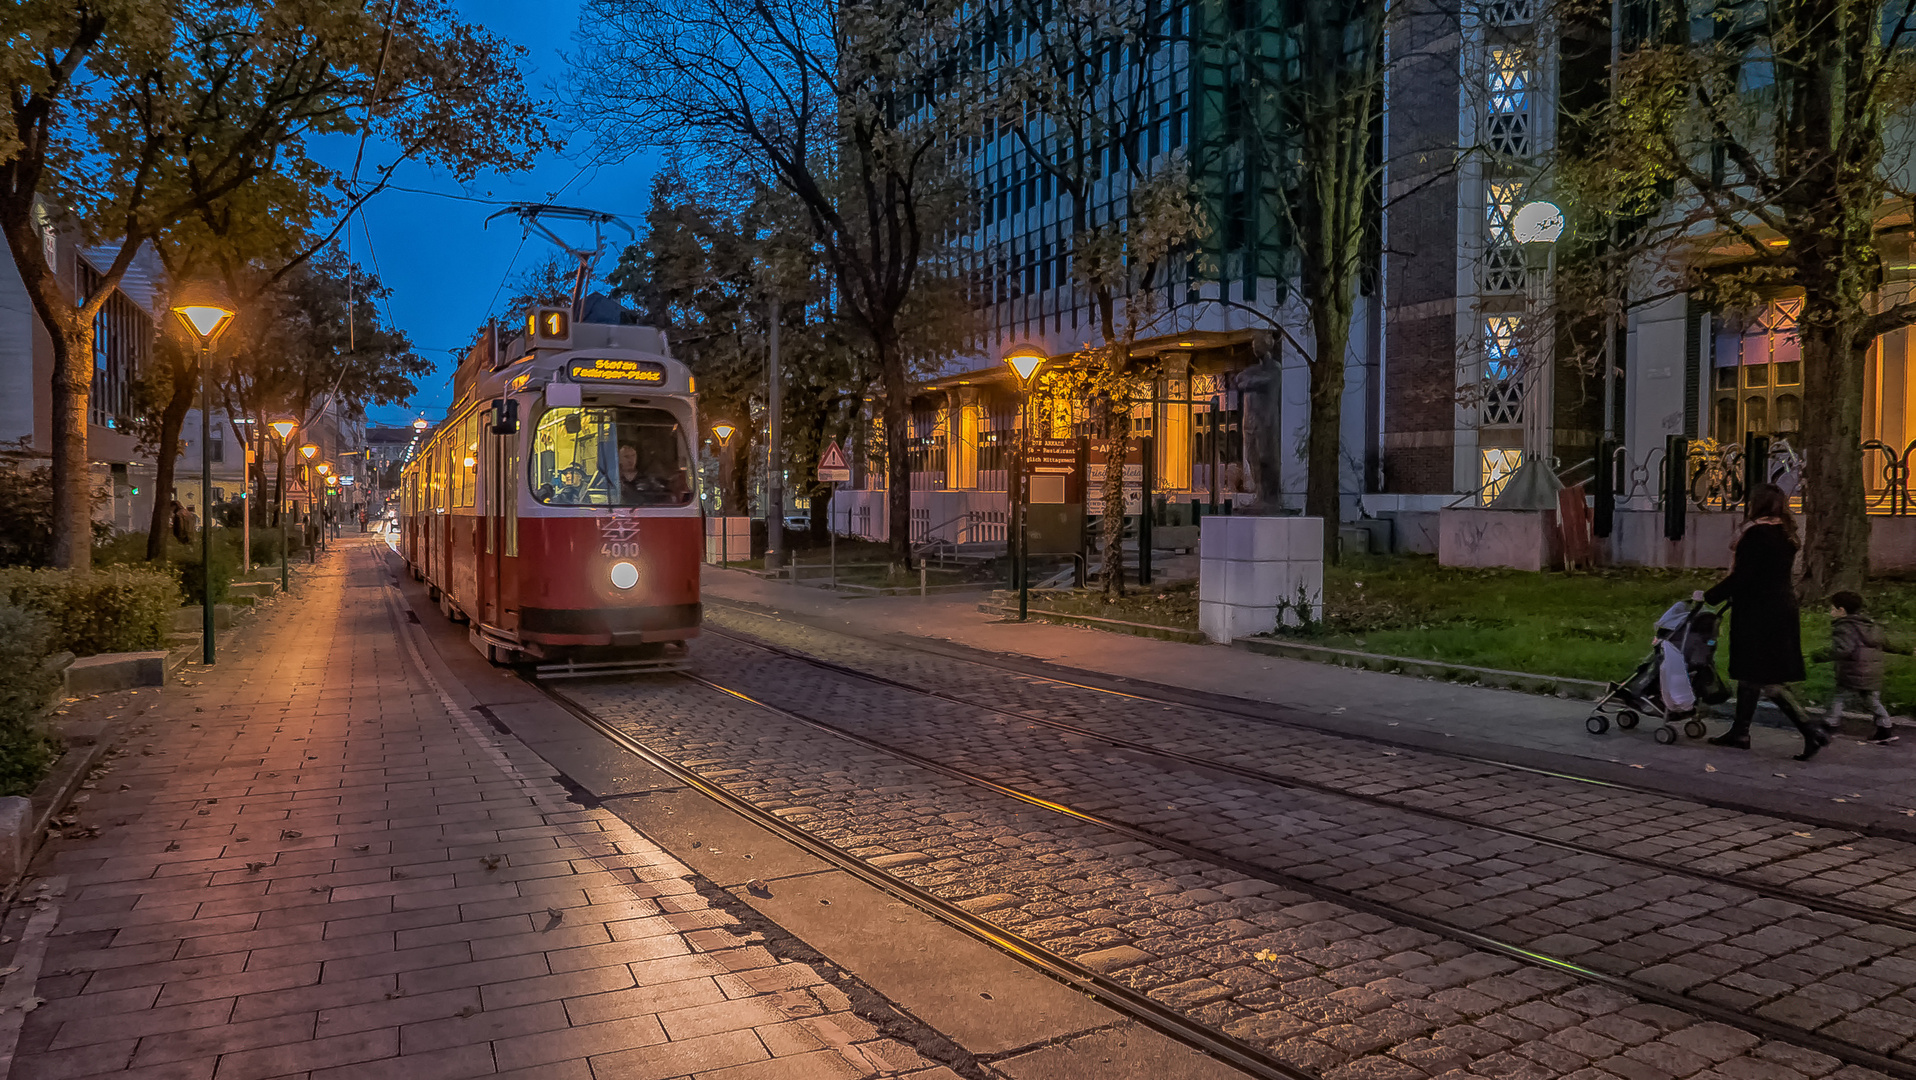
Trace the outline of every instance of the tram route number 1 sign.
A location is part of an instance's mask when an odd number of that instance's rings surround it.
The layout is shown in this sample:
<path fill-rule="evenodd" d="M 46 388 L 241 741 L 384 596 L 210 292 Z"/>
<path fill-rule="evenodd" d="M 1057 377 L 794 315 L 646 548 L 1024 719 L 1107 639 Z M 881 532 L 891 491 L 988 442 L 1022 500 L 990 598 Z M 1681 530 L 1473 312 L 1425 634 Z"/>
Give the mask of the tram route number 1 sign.
<path fill-rule="evenodd" d="M 834 441 L 829 443 L 817 466 L 817 483 L 832 483 L 847 482 L 851 481 L 851 471 L 848 460 L 839 444 Z"/>

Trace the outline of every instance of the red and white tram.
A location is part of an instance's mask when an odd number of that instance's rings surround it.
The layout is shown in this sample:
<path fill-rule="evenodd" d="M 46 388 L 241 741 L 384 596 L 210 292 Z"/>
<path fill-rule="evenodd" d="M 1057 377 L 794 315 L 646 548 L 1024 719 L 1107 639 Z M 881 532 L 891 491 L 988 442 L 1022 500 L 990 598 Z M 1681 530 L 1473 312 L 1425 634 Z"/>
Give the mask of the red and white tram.
<path fill-rule="evenodd" d="M 456 403 L 405 468 L 400 497 L 401 553 L 415 577 L 426 582 L 444 614 L 470 623 L 469 640 L 492 661 L 537 663 L 544 675 L 592 674 L 672 665 L 700 626 L 701 511 L 694 489 L 697 419 L 693 380 L 685 366 L 669 357 L 664 337 L 656 328 L 575 321 L 564 308 L 529 312 L 523 334 L 502 347 L 488 339 L 469 354 L 455 379 Z"/>

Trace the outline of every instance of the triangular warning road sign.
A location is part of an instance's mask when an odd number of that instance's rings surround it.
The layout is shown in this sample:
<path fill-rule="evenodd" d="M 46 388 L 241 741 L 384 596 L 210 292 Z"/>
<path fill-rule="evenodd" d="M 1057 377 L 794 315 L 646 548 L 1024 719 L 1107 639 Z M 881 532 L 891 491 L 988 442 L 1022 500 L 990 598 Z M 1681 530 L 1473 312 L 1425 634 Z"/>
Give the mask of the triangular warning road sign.
<path fill-rule="evenodd" d="M 824 453 L 818 463 L 818 468 L 822 470 L 842 470 L 849 469 L 849 465 L 839 445 L 835 441 L 828 444 Z"/>

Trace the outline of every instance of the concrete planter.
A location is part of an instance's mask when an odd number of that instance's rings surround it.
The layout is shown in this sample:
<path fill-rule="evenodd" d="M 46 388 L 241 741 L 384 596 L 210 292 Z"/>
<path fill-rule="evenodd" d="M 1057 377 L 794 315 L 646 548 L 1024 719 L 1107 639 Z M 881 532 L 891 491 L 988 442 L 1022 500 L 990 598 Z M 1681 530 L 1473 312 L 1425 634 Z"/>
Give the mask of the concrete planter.
<path fill-rule="evenodd" d="M 170 653 L 165 650 L 100 654 L 73 660 L 64 671 L 65 690 L 70 695 L 95 694 L 142 687 L 164 685 Z"/>
<path fill-rule="evenodd" d="M 1219 643 L 1323 618 L 1323 520 L 1312 517 L 1269 517 L 1229 515 L 1206 518 L 1201 521 L 1199 596 L 1199 629 L 1208 640 Z"/>
<path fill-rule="evenodd" d="M 1562 548 L 1555 510 L 1500 510 L 1470 507 L 1445 508 L 1440 512 L 1438 552 L 1440 565 L 1471 568 L 1507 568 L 1535 571 L 1562 565 Z"/>

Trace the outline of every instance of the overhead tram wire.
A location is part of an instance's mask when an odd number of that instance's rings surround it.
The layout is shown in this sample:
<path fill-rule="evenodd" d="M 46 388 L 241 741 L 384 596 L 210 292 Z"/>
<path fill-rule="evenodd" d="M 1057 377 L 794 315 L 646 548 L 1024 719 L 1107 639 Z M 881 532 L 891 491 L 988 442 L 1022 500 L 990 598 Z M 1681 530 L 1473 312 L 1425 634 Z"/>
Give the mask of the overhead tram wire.
<path fill-rule="evenodd" d="M 372 80 L 368 87 L 365 101 L 366 117 L 356 150 L 353 168 L 346 189 L 356 195 L 358 191 L 358 178 L 363 162 L 364 152 L 371 128 L 374 103 L 389 55 L 394 33 L 397 11 L 402 0 L 390 0 L 380 50 Z M 349 353 L 356 353 L 356 323 L 353 287 L 355 280 L 350 252 L 350 216 L 356 210 L 349 210 L 345 244 L 347 285 L 347 308 L 349 336 Z M 363 231 L 366 225 L 362 205 L 358 210 Z M 367 231 L 369 255 L 371 251 L 370 235 Z M 388 317 L 391 323 L 389 304 Z"/>
<path fill-rule="evenodd" d="M 380 278 L 382 273 L 379 266 L 370 231 L 369 225 L 361 213 L 360 221 L 367 246 L 369 258 L 373 266 L 376 278 Z M 389 328 L 395 330 L 399 327 L 390 306 L 390 289 L 387 294 L 381 297 L 381 302 L 385 310 Z"/>

